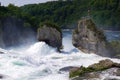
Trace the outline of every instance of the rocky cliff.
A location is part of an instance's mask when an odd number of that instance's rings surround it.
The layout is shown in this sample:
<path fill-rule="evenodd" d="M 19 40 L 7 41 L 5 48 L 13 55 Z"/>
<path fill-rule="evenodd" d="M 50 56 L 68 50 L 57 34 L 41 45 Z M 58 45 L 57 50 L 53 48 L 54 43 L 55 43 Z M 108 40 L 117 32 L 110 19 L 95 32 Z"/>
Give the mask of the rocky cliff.
<path fill-rule="evenodd" d="M 102 31 L 98 29 L 97 28 L 93 21 L 89 18 L 85 18 L 81 19 L 78 23 L 78 25 L 77 29 L 74 30 L 72 36 L 72 41 L 73 45 L 82 51 L 86 53 L 94 53 L 104 56 L 109 56 L 109 52 L 106 39 Z"/>
<path fill-rule="evenodd" d="M 31 29 L 24 26 L 24 21 L 22 19 L 15 17 L 0 17 L 0 47 L 9 47 L 16 46 L 23 43 L 28 43 L 28 40 L 27 39 L 34 35 L 35 37 L 35 34 Z"/>
<path fill-rule="evenodd" d="M 44 41 L 49 45 L 53 47 L 56 47 L 58 50 L 59 52 L 62 45 L 62 35 L 60 31 L 55 28 L 53 27 L 55 26 L 49 25 L 45 25 L 47 24 L 44 25 L 38 29 L 37 35 L 37 39 L 40 41 Z"/>

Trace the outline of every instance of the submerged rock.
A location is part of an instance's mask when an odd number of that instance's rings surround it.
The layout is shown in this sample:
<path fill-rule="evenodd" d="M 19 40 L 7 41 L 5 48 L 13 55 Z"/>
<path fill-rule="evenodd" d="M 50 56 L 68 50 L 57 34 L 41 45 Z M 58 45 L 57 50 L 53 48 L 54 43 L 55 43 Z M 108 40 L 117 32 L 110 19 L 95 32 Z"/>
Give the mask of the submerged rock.
<path fill-rule="evenodd" d="M 3 75 L 0 75 L 0 79 L 3 79 Z"/>
<path fill-rule="evenodd" d="M 5 53 L 0 51 L 0 54 L 4 54 Z"/>
<path fill-rule="evenodd" d="M 96 63 L 87 67 L 83 67 L 83 66 L 71 69 L 69 73 L 71 80 L 85 80 L 83 79 L 92 80 L 97 80 L 98 78 L 98 80 L 102 77 L 100 76 L 106 74 L 117 76 L 119 76 L 120 74 L 120 64 L 119 63 L 115 63 L 108 59 L 104 60 L 102 60 L 98 63 Z M 111 79 L 113 79 L 111 77 L 107 76 L 107 79 L 105 78 L 107 80 L 108 78 Z"/>
<path fill-rule="evenodd" d="M 62 45 L 62 36 L 61 32 L 52 25 L 48 25 L 46 24 L 44 25 L 38 29 L 37 36 L 38 41 L 43 41 L 47 43 L 49 45 L 53 47 L 56 47 L 58 50 L 59 52 Z"/>
<path fill-rule="evenodd" d="M 72 36 L 72 41 L 73 45 L 82 51 L 86 53 L 94 53 L 104 56 L 109 56 L 110 53 L 108 49 L 106 38 L 102 31 L 96 27 L 95 23 L 89 18 L 84 18 L 86 19 L 83 19 L 78 22 L 78 26 L 77 29 L 74 30 Z"/>
<path fill-rule="evenodd" d="M 0 80 L 6 78 L 8 76 L 1 74 L 0 75 Z"/>

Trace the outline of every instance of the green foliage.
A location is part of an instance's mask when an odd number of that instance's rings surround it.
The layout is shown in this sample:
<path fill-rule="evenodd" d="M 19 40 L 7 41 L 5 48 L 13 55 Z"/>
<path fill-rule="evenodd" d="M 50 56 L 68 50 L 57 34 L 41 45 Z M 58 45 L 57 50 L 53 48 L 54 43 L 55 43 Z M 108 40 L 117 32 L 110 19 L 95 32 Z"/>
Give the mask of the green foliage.
<path fill-rule="evenodd" d="M 8 7 L 6 7 L 0 6 L 0 17 L 9 16 L 15 16 L 21 18 L 26 22 L 31 24 L 33 26 L 32 28 L 36 30 L 39 26 L 39 22 L 41 22 L 50 21 L 58 24 L 59 26 L 64 28 L 63 26 L 74 24 L 76 24 L 76 23 L 81 17 L 89 15 L 87 14 L 89 8 L 90 10 L 90 16 L 92 17 L 96 24 L 105 29 L 113 29 L 120 30 L 120 14 L 120 0 L 69 0 L 63 1 L 65 0 L 61 0 L 57 1 L 50 1 L 45 3 L 35 4 L 26 5 L 21 7 L 18 7 L 12 4 L 8 5 Z"/>
<path fill-rule="evenodd" d="M 77 22 L 82 16 L 86 16 L 87 14 L 88 9 L 92 10 L 91 11 L 90 14 L 93 19 L 94 20 L 96 24 L 101 25 L 102 28 L 106 29 L 120 29 L 120 27 L 117 26 L 120 26 L 120 22 L 119 24 L 120 18 L 120 4 L 119 6 L 120 1 L 118 0 L 70 0 L 62 1 L 64 0 L 60 0 L 58 1 L 53 1 L 45 3 L 37 4 L 26 5 L 21 7 L 22 11 L 25 12 L 30 13 L 32 16 L 39 17 L 39 22 L 43 22 L 47 20 L 57 23 L 60 26 L 64 26 L 70 24 L 75 24 L 75 22 Z M 113 27 L 114 25 L 114 28 Z"/>
<path fill-rule="evenodd" d="M 25 24 L 24 22 L 24 27 L 31 27 L 31 24 L 26 22 Z"/>
<path fill-rule="evenodd" d="M 61 33 L 62 33 L 61 28 L 56 24 L 52 22 L 48 21 L 44 22 L 39 24 L 40 28 L 43 27 L 44 27 L 44 25 L 48 27 L 50 27 L 54 28 L 60 32 Z"/>
<path fill-rule="evenodd" d="M 73 72 L 71 72 L 69 77 L 71 78 L 74 77 L 82 75 L 89 72 L 94 72 L 96 70 L 89 68 L 88 68 L 81 66 L 80 69 L 77 70 Z"/>

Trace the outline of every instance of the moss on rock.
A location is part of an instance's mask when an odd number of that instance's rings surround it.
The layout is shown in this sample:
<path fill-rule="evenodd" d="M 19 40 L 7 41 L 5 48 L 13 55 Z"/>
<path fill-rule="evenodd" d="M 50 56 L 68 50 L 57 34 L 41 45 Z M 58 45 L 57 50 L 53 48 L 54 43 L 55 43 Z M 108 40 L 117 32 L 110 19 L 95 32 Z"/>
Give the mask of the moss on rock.
<path fill-rule="evenodd" d="M 98 63 L 96 63 L 87 67 L 85 67 L 81 66 L 80 68 L 72 69 L 70 70 L 69 77 L 71 78 L 79 76 L 82 76 L 87 73 L 99 71 L 103 71 L 110 68 L 115 67 L 116 67 L 120 68 L 120 64 L 112 62 L 111 60 L 107 59 L 106 60 L 102 60 Z"/>
<path fill-rule="evenodd" d="M 70 78 L 82 75 L 85 73 L 92 72 L 94 70 L 92 68 L 88 68 L 81 66 L 81 67 L 75 70 L 71 69 L 70 74 L 69 78 L 70 76 Z"/>
<path fill-rule="evenodd" d="M 40 23 L 39 27 L 40 25 L 40 28 L 44 27 L 45 24 L 47 27 L 51 27 L 56 29 L 57 30 L 61 33 L 62 33 L 61 28 L 56 24 L 52 22 L 47 21 L 47 22 Z"/>

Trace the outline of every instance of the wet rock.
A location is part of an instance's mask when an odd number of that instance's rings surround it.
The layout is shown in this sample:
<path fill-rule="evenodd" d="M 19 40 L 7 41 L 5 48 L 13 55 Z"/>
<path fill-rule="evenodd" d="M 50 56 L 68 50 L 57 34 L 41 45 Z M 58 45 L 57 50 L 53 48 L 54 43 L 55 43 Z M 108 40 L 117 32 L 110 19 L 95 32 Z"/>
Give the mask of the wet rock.
<path fill-rule="evenodd" d="M 83 79 L 89 80 L 93 80 L 97 78 L 99 79 L 101 75 L 108 74 L 116 76 L 119 76 L 120 74 L 120 65 L 119 67 L 120 64 L 119 63 L 115 63 L 108 59 L 104 60 L 99 61 L 99 63 L 96 63 L 87 67 L 83 67 L 83 66 L 71 69 L 70 68 L 69 74 L 71 79 L 74 80 L 85 80 Z"/>
<path fill-rule="evenodd" d="M 92 72 L 94 73 L 87 73 L 81 76 L 76 77 L 71 80 L 98 80 L 100 78 L 100 74 L 96 72 Z"/>
<path fill-rule="evenodd" d="M 3 79 L 4 77 L 1 73 L 0 75 L 0 79 Z"/>
<path fill-rule="evenodd" d="M 2 77 L 4 76 L 0 75 L 0 79 L 4 78 Z"/>
<path fill-rule="evenodd" d="M 117 69 L 115 74 L 118 76 L 120 76 L 120 69 Z"/>
<path fill-rule="evenodd" d="M 89 66 L 89 68 L 97 70 L 105 69 L 110 68 L 114 66 L 114 64 L 111 60 L 108 59 L 104 60 L 98 61 L 100 62 Z M 116 65 L 117 65 L 117 64 L 116 63 Z"/>
<path fill-rule="evenodd" d="M 0 52 L 0 54 L 4 54 L 4 52 Z"/>
<path fill-rule="evenodd" d="M 120 67 L 120 64 L 118 63 L 114 63 L 115 68 L 116 67 Z"/>
<path fill-rule="evenodd" d="M 65 72 L 70 70 L 71 69 L 76 69 L 78 67 L 69 66 L 68 67 L 64 67 L 59 70 L 60 71 L 65 71 Z"/>
<path fill-rule="evenodd" d="M 44 25 L 38 29 L 37 35 L 38 41 L 44 41 L 45 42 L 50 46 L 54 47 L 58 49 L 59 52 L 60 50 L 60 49 L 62 46 L 62 35 L 60 31 L 59 31 L 55 28 L 53 27 L 55 26 L 49 25 L 45 25 L 47 24 Z"/>
<path fill-rule="evenodd" d="M 118 79 L 116 74 L 115 74 L 117 69 L 120 69 L 120 68 L 109 68 L 111 69 L 107 69 L 103 71 L 90 72 L 83 74 L 82 75 L 71 78 L 71 80 L 102 80 L 100 79 L 105 80 L 120 80 L 119 77 Z M 104 79 L 102 78 L 104 75 Z M 114 78 L 112 77 L 110 76 L 114 76 Z M 107 73 L 107 77 L 106 75 Z M 116 79 L 115 77 L 116 75 Z"/>

